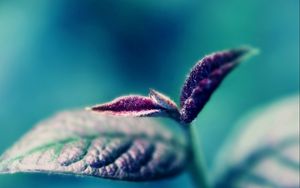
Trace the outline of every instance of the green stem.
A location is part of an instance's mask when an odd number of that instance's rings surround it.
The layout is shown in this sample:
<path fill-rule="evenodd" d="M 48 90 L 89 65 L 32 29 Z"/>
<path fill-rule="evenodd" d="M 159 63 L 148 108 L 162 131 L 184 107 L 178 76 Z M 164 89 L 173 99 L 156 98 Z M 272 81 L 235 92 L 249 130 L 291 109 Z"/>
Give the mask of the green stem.
<path fill-rule="evenodd" d="M 206 166 L 204 164 L 203 150 L 199 147 L 200 143 L 200 140 L 198 135 L 196 134 L 197 132 L 194 127 L 195 126 L 189 125 L 188 125 L 185 131 L 186 131 L 188 141 L 189 149 L 188 153 L 190 158 L 189 164 L 189 168 L 188 169 L 191 176 L 197 188 L 208 188 L 212 187 L 209 184 L 207 174 Z"/>

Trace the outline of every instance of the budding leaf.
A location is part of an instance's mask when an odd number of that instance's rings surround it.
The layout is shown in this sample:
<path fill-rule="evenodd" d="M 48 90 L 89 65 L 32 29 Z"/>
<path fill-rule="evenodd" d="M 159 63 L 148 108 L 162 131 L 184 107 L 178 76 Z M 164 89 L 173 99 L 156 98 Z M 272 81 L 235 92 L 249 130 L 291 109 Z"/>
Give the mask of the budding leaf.
<path fill-rule="evenodd" d="M 164 108 L 172 111 L 177 111 L 178 109 L 176 103 L 171 100 L 170 98 L 163 94 L 153 89 L 150 89 L 149 97 L 154 101 Z"/>
<path fill-rule="evenodd" d="M 40 123 L 13 146 L 2 155 L 0 159 L 0 173 L 33 172 L 40 172 L 91 176 L 132 181 L 152 180 L 166 177 L 177 174 L 183 169 L 186 162 L 186 141 L 184 135 L 180 134 L 172 129 L 167 129 L 165 124 L 161 124 L 149 118 L 137 118 L 105 116 L 86 111 L 68 111 L 59 114 L 47 120 Z"/>
<path fill-rule="evenodd" d="M 219 85 L 227 74 L 247 55 L 251 52 L 254 52 L 248 48 L 240 48 L 238 49 L 234 49 L 223 51 L 217 52 L 209 55 L 200 60 L 192 69 L 185 82 L 181 92 L 180 102 L 181 108 L 180 115 L 181 113 L 181 121 L 184 123 L 189 123 L 195 119 L 198 114 L 202 109 L 209 99 L 211 95 L 214 91 Z"/>
<path fill-rule="evenodd" d="M 266 108 L 256 110 L 245 118 L 238 124 L 238 128 L 225 144 L 218 156 L 215 165 L 212 176 L 214 180 L 216 188 L 230 187 L 240 188 L 249 187 L 285 187 L 295 188 L 300 186 L 299 173 L 300 175 L 300 160 L 299 156 L 300 148 L 299 125 L 299 96 L 288 98 L 271 105 Z"/>

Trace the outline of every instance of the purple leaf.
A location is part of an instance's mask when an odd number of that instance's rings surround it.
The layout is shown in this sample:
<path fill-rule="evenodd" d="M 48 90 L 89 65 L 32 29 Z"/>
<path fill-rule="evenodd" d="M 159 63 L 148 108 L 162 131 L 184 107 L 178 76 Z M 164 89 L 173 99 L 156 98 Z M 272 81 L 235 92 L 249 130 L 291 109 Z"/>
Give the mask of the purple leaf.
<path fill-rule="evenodd" d="M 117 98 L 111 102 L 98 105 L 91 107 L 90 110 L 97 112 L 104 113 L 108 113 L 113 115 L 126 116 L 134 116 L 138 117 L 149 116 L 154 116 L 160 114 L 164 114 L 165 112 L 163 108 L 158 104 L 151 99 L 152 98 L 142 96 L 134 95 L 128 95 L 130 96 L 125 96 Z"/>
<path fill-rule="evenodd" d="M 185 82 L 181 92 L 181 96 L 180 100 L 181 110 L 180 112 L 181 116 L 181 121 L 184 123 L 189 123 L 194 120 L 209 99 L 214 90 L 217 88 L 224 78 L 245 56 L 250 54 L 248 53 L 254 51 L 249 48 L 240 48 L 238 49 L 233 49 L 214 53 L 207 56 L 200 60 L 193 68 L 191 72 Z"/>

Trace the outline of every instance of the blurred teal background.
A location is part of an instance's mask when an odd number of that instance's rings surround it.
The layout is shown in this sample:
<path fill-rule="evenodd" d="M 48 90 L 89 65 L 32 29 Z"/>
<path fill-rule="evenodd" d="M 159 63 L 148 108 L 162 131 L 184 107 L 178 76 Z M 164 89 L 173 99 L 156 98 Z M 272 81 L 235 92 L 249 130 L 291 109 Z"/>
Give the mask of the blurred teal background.
<path fill-rule="evenodd" d="M 143 1 L 133 0 L 128 1 L 122 0 L 115 1 L 109 0 L 45 0 L 41 1 L 27 0 L 0 0 L 0 99 L 1 103 L 0 114 L 0 154 L 10 146 L 36 123 L 60 110 L 85 106 L 110 100 L 120 95 L 132 93 L 147 94 L 149 86 L 178 99 L 181 85 L 193 64 L 206 54 L 218 50 L 248 44 L 259 48 L 261 53 L 240 66 L 226 79 L 194 123 L 200 134 L 208 167 L 211 168 L 216 154 L 237 120 L 252 108 L 272 101 L 283 96 L 299 93 L 299 0 L 230 0 L 226 1 L 208 0 L 147 0 Z M 35 186 L 52 187 L 138 187 L 142 185 L 146 187 L 160 186 L 179 187 L 193 187 L 186 173 L 177 177 L 164 181 L 138 184 L 118 182 L 93 178 L 81 178 L 28 174 L 0 175 L 0 187 L 31 187 Z"/>

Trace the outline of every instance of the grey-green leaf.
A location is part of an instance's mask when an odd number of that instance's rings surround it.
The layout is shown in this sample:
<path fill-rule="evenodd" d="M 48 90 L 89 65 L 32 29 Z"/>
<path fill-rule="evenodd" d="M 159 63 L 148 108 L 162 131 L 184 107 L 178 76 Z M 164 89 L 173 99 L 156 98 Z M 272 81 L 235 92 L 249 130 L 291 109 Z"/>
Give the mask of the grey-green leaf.
<path fill-rule="evenodd" d="M 49 119 L 40 123 L 28 133 L 11 148 L 2 155 L 0 159 L 0 173 L 31 172 L 40 172 L 66 174 L 83 175 L 115 179 L 134 181 L 153 180 L 177 174 L 183 169 L 186 162 L 186 140 L 181 133 L 172 129 L 167 129 L 165 124 L 162 124 L 155 120 L 148 118 L 135 118 L 108 116 L 99 115 L 92 112 L 80 111 L 68 111 L 60 113 Z"/>
<path fill-rule="evenodd" d="M 300 171 L 299 148 L 299 95 L 276 103 L 264 109 L 260 109 L 249 115 L 240 122 L 238 129 L 221 151 L 216 163 L 213 175 L 215 177 L 216 187 L 228 187 L 243 188 L 258 187 L 295 188 L 300 186 L 299 179 Z"/>

